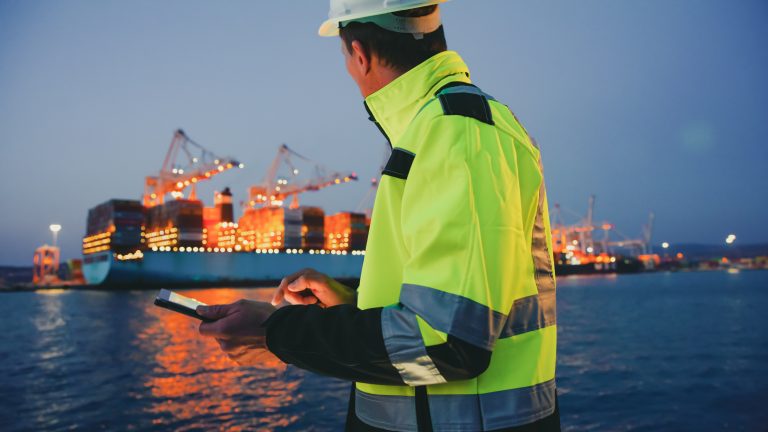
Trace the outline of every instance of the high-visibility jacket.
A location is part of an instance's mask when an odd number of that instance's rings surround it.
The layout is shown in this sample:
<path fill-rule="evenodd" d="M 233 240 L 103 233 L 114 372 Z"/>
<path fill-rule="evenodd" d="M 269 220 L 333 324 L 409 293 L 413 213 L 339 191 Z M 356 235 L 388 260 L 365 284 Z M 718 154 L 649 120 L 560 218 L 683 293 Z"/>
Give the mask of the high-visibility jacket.
<path fill-rule="evenodd" d="M 472 85 L 467 67 L 456 52 L 442 52 L 414 68 L 365 99 L 369 113 L 394 148 L 384 170 L 375 201 L 356 307 L 349 305 L 325 309 L 295 306 L 279 309 L 267 322 L 267 345 L 282 360 L 310 370 L 357 381 L 354 392 L 354 414 L 363 423 L 383 430 L 416 431 L 427 422 L 433 430 L 460 431 L 500 430 L 532 423 L 553 415 L 556 404 L 555 370 L 556 340 L 555 282 L 548 211 L 539 150 L 507 107 Z"/>
<path fill-rule="evenodd" d="M 495 429 L 528 423 L 549 415 L 554 411 L 556 339 L 555 310 L 555 285 L 548 212 L 539 151 L 509 109 L 473 87 L 455 84 L 470 82 L 467 68 L 456 52 L 442 52 L 365 99 L 368 109 L 394 148 L 383 174 L 375 202 L 358 296 L 360 309 L 385 307 L 382 316 L 383 336 L 390 358 L 409 386 L 388 386 L 357 383 L 356 415 L 370 425 L 396 430 L 414 426 L 414 386 L 426 385 L 433 426 L 461 430 Z M 493 352 L 488 370 L 470 380 L 446 382 L 429 358 L 424 347 L 447 343 L 447 334 Z"/>

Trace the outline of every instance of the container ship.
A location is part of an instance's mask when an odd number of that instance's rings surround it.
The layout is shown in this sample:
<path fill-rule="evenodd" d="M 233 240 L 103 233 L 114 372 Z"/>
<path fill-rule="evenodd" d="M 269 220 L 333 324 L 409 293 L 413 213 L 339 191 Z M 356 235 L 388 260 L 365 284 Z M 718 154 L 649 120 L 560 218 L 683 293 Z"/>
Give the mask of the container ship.
<path fill-rule="evenodd" d="M 309 170 L 313 175 L 302 177 L 298 165 L 314 163 L 282 144 L 262 182 L 251 187 L 240 218 L 236 221 L 232 193 L 228 188 L 214 194 L 213 207 L 207 207 L 197 198 L 196 185 L 229 170 L 245 166 L 233 158 L 217 156 L 191 139 L 181 130 L 176 130 L 160 171 L 157 175 L 146 177 L 142 201 L 113 199 L 92 208 L 88 213 L 86 235 L 83 239 L 83 275 L 88 285 L 111 286 L 163 285 L 194 286 L 241 285 L 273 283 L 287 275 L 307 267 L 320 269 L 333 278 L 352 281 L 360 277 L 371 214 L 356 212 L 345 212 L 329 215 L 320 207 L 299 206 L 299 194 L 357 180 L 355 172 L 332 172 L 316 164 Z M 619 232 L 608 222 L 593 222 L 594 195 L 589 202 L 587 215 L 574 224 L 564 224 L 561 207 L 555 203 L 552 225 L 554 263 L 557 275 L 636 272 L 652 268 L 659 258 L 648 253 L 653 219 L 644 227 L 641 239 L 611 239 Z M 374 189 L 378 179 L 372 179 Z"/>
<path fill-rule="evenodd" d="M 108 287 L 165 285 L 183 287 L 274 283 L 287 275 L 307 267 L 322 269 L 329 276 L 342 280 L 358 280 L 361 271 L 370 218 L 363 212 L 343 212 L 327 215 L 321 207 L 299 206 L 298 194 L 358 180 L 355 173 L 331 172 L 318 165 L 313 166 L 311 177 L 302 179 L 293 159 L 312 162 L 282 144 L 263 182 L 250 188 L 241 217 L 236 221 L 232 195 L 228 187 L 214 194 L 214 206 L 208 208 L 197 197 L 195 185 L 227 171 L 245 166 L 233 158 L 217 156 L 191 139 L 181 130 L 176 130 L 159 175 L 146 177 L 143 200 L 111 199 L 89 210 L 85 237 L 82 241 L 83 263 L 82 270 L 87 284 Z"/>
<path fill-rule="evenodd" d="M 654 218 L 653 212 L 650 214 L 648 223 L 642 227 L 642 234 L 640 238 L 630 238 L 617 230 L 615 225 L 607 221 L 597 222 L 594 217 L 595 196 L 591 195 L 589 199 L 586 215 L 582 216 L 575 212 L 563 208 L 558 204 L 554 204 L 552 221 L 552 242 L 556 275 L 604 274 L 609 273 L 634 273 L 653 269 L 659 265 L 659 256 L 651 253 L 650 249 Z M 564 220 L 564 211 L 579 219 L 575 223 L 567 224 Z"/>

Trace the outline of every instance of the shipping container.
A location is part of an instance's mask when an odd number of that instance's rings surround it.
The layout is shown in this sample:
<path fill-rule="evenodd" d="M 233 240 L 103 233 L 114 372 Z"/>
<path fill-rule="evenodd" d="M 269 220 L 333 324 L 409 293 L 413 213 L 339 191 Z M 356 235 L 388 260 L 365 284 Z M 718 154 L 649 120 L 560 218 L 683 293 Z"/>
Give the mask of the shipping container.
<path fill-rule="evenodd" d="M 246 210 L 239 222 L 238 233 L 238 243 L 246 250 L 281 249 L 322 249 L 324 245 L 324 212 L 321 208 L 313 207 L 303 207 L 296 209 L 286 209 L 278 207 L 252 208 Z"/>
<path fill-rule="evenodd" d="M 203 236 L 203 205 L 201 201 L 195 200 L 172 200 L 160 205 L 149 208 L 147 212 L 146 235 L 148 239 L 147 247 L 160 246 L 183 247 L 190 247 L 202 246 Z"/>
<path fill-rule="evenodd" d="M 342 212 L 329 216 L 325 217 L 325 248 L 332 250 L 364 250 L 367 240 L 367 234 L 366 217 L 364 213 Z"/>
<path fill-rule="evenodd" d="M 142 228 L 145 222 L 145 211 L 143 205 L 138 201 L 113 199 L 92 208 L 88 212 L 86 228 L 86 235 L 83 239 L 82 246 L 85 255 L 108 250 L 120 252 L 134 251 L 142 247 Z"/>

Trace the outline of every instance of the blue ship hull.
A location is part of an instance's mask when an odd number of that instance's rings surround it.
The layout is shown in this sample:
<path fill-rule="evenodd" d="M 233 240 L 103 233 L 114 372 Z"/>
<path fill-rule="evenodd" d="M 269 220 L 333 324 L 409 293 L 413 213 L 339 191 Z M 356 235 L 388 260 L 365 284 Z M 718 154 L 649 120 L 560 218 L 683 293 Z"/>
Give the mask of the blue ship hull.
<path fill-rule="evenodd" d="M 87 284 L 96 286 L 157 285 L 199 286 L 260 284 L 278 281 L 288 275 L 304 268 L 313 268 L 336 279 L 347 280 L 359 279 L 364 257 L 360 255 L 308 254 L 290 254 L 283 252 L 274 254 L 238 253 L 205 253 L 161 252 L 145 251 L 142 259 L 120 260 L 110 250 L 98 254 L 88 255 L 84 261 L 83 271 Z"/>

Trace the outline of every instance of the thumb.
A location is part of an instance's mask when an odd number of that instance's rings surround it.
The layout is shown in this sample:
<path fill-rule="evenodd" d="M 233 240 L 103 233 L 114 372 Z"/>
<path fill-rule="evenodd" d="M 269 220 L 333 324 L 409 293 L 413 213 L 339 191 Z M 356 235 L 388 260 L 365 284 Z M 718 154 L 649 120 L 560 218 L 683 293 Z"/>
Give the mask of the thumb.
<path fill-rule="evenodd" d="M 292 292 L 301 292 L 307 289 L 312 289 L 312 284 L 310 284 L 308 280 L 303 275 L 287 286 L 287 289 Z"/>
<path fill-rule="evenodd" d="M 227 304 L 222 305 L 199 306 L 196 308 L 196 312 L 203 317 L 209 320 L 217 320 L 229 315 L 231 305 Z"/>

